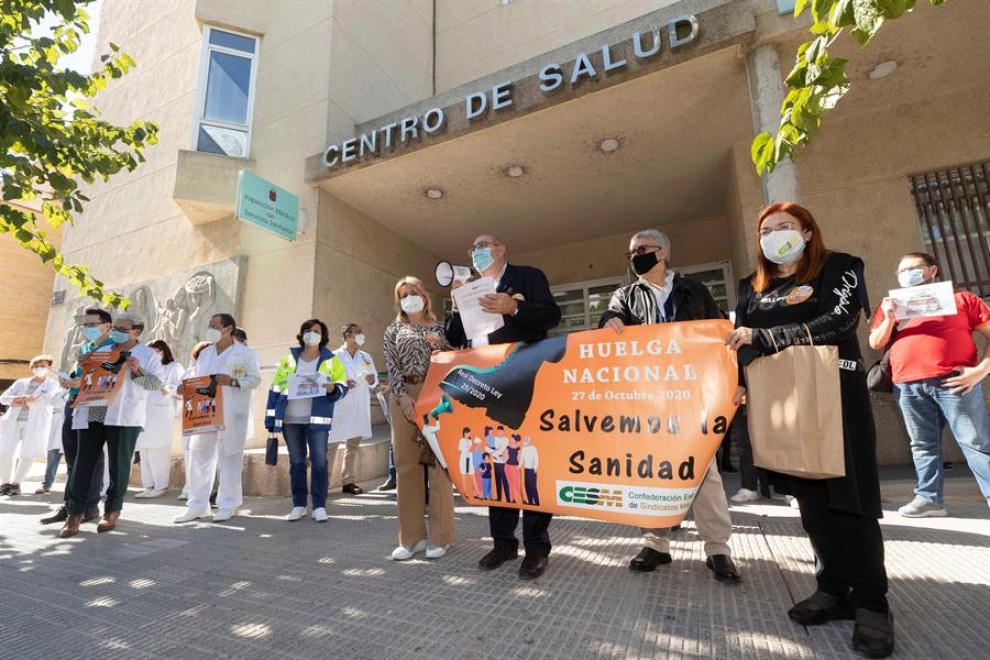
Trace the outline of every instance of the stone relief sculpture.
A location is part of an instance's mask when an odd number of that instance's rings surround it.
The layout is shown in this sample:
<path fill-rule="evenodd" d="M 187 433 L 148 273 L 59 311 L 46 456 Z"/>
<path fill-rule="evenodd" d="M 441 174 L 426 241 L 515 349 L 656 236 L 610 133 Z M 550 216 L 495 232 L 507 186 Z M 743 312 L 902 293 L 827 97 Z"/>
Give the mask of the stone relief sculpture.
<path fill-rule="evenodd" d="M 191 350 L 204 336 L 210 316 L 219 312 L 235 312 L 234 300 L 240 264 L 235 260 L 210 265 L 192 272 L 178 273 L 138 285 L 129 291 L 125 288 L 125 295 L 132 301 L 130 310 L 140 315 L 145 321 L 145 331 L 141 339 L 145 343 L 160 339 L 169 344 L 177 360 L 183 364 L 188 363 Z M 83 342 L 82 327 L 85 309 L 94 305 L 78 299 L 75 313 L 68 320 L 61 343 L 61 368 L 67 371 L 75 365 L 75 353 Z"/>

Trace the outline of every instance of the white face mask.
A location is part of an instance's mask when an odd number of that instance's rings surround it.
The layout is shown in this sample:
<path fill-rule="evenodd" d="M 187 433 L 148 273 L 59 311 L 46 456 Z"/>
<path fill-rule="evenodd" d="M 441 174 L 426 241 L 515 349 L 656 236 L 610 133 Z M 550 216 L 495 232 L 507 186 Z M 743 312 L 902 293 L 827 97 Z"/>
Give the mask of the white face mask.
<path fill-rule="evenodd" d="M 354 336 L 355 343 L 359 346 L 363 346 L 365 343 L 366 339 L 364 334 L 362 333 L 363 334 L 358 334 Z"/>
<path fill-rule="evenodd" d="M 305 345 L 310 347 L 319 345 L 322 339 L 322 335 L 318 332 L 308 331 L 304 333 L 302 338 Z"/>
<path fill-rule="evenodd" d="M 925 276 L 923 268 L 917 267 L 898 273 L 898 280 L 901 287 L 906 288 L 920 285 L 925 282 Z"/>
<path fill-rule="evenodd" d="M 400 304 L 402 310 L 408 314 L 415 314 L 421 312 L 425 308 L 425 304 L 421 296 L 417 294 L 411 294 L 401 299 Z"/>
<path fill-rule="evenodd" d="M 222 337 L 222 333 L 220 330 L 213 328 L 208 328 L 204 334 L 204 340 L 212 343 L 216 343 L 220 341 Z"/>
<path fill-rule="evenodd" d="M 39 378 L 47 376 L 50 371 L 48 367 L 34 367 L 31 371 L 34 376 Z"/>
<path fill-rule="evenodd" d="M 760 243 L 764 256 L 770 261 L 779 265 L 789 264 L 795 260 L 803 253 L 806 244 L 801 232 L 791 229 L 773 231 L 761 238 Z"/>

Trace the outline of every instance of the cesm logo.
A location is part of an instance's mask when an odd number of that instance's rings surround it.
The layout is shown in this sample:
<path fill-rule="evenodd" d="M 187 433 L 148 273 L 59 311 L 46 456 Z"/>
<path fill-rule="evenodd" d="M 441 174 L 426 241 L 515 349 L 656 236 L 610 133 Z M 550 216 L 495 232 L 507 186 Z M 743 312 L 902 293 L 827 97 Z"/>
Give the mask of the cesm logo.
<path fill-rule="evenodd" d="M 565 485 L 558 490 L 558 501 L 563 504 L 575 506 L 590 507 L 609 507 L 624 508 L 623 493 L 621 489 L 610 489 L 592 485 Z"/>

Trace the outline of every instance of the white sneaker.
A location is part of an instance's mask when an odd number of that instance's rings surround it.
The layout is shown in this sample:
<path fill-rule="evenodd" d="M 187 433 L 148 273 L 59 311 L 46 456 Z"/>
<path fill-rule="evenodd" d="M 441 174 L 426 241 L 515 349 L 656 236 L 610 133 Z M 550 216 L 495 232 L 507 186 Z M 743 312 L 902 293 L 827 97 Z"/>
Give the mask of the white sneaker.
<path fill-rule="evenodd" d="M 300 520 L 301 518 L 305 517 L 306 513 L 306 507 L 293 507 L 289 514 L 286 517 L 287 521 L 291 522 Z"/>
<path fill-rule="evenodd" d="M 154 492 L 154 488 L 146 488 L 133 496 L 136 498 L 148 498 Z"/>
<path fill-rule="evenodd" d="M 740 488 L 736 494 L 730 497 L 730 501 L 736 503 L 745 503 L 758 501 L 762 498 L 757 491 L 744 488 Z"/>
<path fill-rule="evenodd" d="M 208 510 L 204 512 L 194 512 L 188 509 L 184 513 L 174 518 L 174 523 L 183 523 L 202 518 L 207 518 L 211 516 L 211 511 Z"/>
<path fill-rule="evenodd" d="M 391 559 L 398 561 L 405 561 L 411 558 L 416 554 L 425 550 L 428 546 L 426 539 L 422 539 L 412 546 L 413 547 L 401 546 L 397 547 L 391 554 Z"/>
<path fill-rule="evenodd" d="M 920 497 L 916 497 L 911 502 L 899 508 L 898 513 L 905 517 L 917 518 L 924 517 L 942 517 L 947 516 L 947 512 L 944 506 L 938 505 L 928 501 Z"/>
<path fill-rule="evenodd" d="M 226 521 L 233 517 L 235 511 L 228 509 L 219 509 L 213 516 L 213 522 L 221 522 Z"/>
<path fill-rule="evenodd" d="M 446 553 L 449 545 L 439 546 L 435 546 L 431 544 L 426 548 L 425 555 L 426 559 L 437 559 L 443 557 Z"/>
<path fill-rule="evenodd" d="M 161 489 L 154 489 L 147 493 L 142 496 L 148 499 L 151 499 L 160 497 L 166 494 L 168 488 L 163 488 Z"/>
<path fill-rule="evenodd" d="M 312 513 L 314 521 L 320 523 L 324 523 L 328 521 L 328 515 L 326 509 L 323 507 L 313 509 L 313 515 Z"/>

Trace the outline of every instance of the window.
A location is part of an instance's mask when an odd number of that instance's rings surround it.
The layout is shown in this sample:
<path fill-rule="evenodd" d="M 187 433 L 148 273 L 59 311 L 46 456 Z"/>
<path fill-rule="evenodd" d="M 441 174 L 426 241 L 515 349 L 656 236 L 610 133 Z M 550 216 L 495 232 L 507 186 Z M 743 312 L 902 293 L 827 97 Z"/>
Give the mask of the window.
<path fill-rule="evenodd" d="M 553 287 L 552 292 L 562 312 L 562 321 L 551 334 L 559 336 L 572 332 L 597 328 L 600 316 L 607 309 L 612 293 L 621 286 L 627 283 L 623 276 L 605 279 Z"/>
<path fill-rule="evenodd" d="M 727 262 L 715 262 L 691 267 L 674 269 L 678 273 L 705 285 L 709 290 L 719 308 L 728 313 L 734 311 L 736 293 L 731 272 L 731 265 Z"/>
<path fill-rule="evenodd" d="M 987 184 L 990 179 L 990 162 L 910 176 L 912 192 L 925 249 L 939 261 L 944 279 L 951 279 L 957 288 L 966 289 L 982 297 L 990 297 L 990 191 Z"/>
<path fill-rule="evenodd" d="M 198 89 L 197 108 L 197 119 L 194 140 L 196 150 L 237 157 L 249 157 L 251 126 L 259 39 L 207 26 L 204 36 L 204 49 Z"/>

